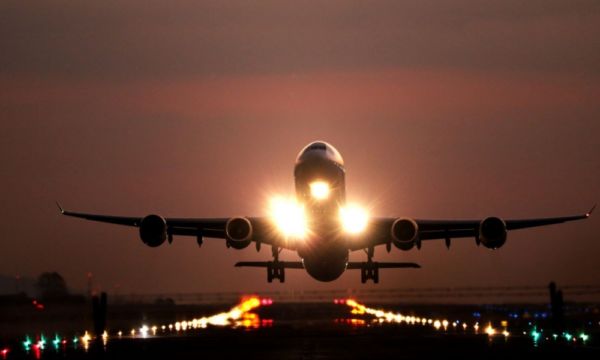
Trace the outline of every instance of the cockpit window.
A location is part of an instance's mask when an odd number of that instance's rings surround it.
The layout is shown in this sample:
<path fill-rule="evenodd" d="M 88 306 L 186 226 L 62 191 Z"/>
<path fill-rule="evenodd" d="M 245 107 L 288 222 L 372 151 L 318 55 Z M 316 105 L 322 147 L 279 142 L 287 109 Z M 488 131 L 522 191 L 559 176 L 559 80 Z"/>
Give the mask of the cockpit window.
<path fill-rule="evenodd" d="M 326 158 L 337 163 L 341 167 L 343 167 L 344 162 L 339 152 L 331 145 L 326 142 L 322 141 L 316 141 L 309 144 L 304 148 L 300 152 L 296 160 L 297 163 L 301 162 L 306 159 L 310 158 L 314 155 Z"/>
<path fill-rule="evenodd" d="M 316 143 L 309 146 L 308 150 L 321 150 L 325 151 L 326 149 L 326 145 L 323 143 Z"/>

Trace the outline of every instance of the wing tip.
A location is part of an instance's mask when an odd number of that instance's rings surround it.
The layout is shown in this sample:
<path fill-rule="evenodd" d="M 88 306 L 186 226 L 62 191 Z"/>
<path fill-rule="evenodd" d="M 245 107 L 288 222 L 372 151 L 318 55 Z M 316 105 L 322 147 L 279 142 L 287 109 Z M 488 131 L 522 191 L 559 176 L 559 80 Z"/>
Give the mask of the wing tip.
<path fill-rule="evenodd" d="M 590 217 L 593 212 L 595 209 L 597 204 L 594 204 L 590 210 L 586 213 L 586 217 Z"/>
<path fill-rule="evenodd" d="M 62 207 L 58 201 L 55 201 L 56 204 L 61 214 L 64 214 L 65 212 L 64 208 Z"/>

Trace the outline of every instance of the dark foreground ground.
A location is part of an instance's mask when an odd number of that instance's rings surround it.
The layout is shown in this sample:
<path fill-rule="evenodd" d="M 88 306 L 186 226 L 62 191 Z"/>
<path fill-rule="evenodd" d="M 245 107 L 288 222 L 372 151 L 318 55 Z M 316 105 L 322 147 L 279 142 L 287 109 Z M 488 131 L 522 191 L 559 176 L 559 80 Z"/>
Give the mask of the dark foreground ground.
<path fill-rule="evenodd" d="M 33 352 L 25 353 L 21 349 L 9 354 L 8 358 L 77 359 L 136 359 L 140 358 L 183 359 L 219 358 L 224 359 L 374 359 L 388 358 L 403 359 L 457 358 L 510 359 L 531 358 L 600 359 L 600 350 L 590 346 L 575 346 L 563 344 L 547 344 L 535 347 L 529 338 L 521 337 L 489 339 L 487 335 L 470 335 L 435 333 L 421 329 L 405 328 L 398 326 L 355 327 L 323 324 L 317 325 L 308 325 L 304 327 L 275 327 L 252 330 L 232 329 L 210 329 L 200 333 L 181 336 L 162 336 L 145 338 L 125 338 L 109 340 L 105 347 L 100 341 L 90 344 L 89 350 L 69 348 L 56 350 L 47 349 L 39 355 Z"/>
<path fill-rule="evenodd" d="M 523 313 L 509 322 L 510 336 L 499 334 L 501 320 L 508 314 L 514 313 L 516 308 L 498 308 L 437 306 L 388 306 L 390 310 L 408 314 L 412 312 L 434 318 L 463 319 L 470 324 L 464 331 L 459 323 L 455 328 L 450 324 L 446 330 L 427 325 L 410 325 L 377 321 L 373 315 L 352 313 L 346 305 L 313 304 L 274 304 L 253 310 L 254 317 L 245 325 L 225 326 L 212 326 L 184 331 L 161 330 L 161 324 L 169 324 L 198 316 L 207 316 L 230 308 L 226 306 L 208 307 L 173 307 L 167 312 L 155 307 L 121 308 L 120 323 L 109 317 L 109 335 L 104 341 L 99 336 L 84 345 L 81 339 L 85 329 L 65 331 L 60 335 L 52 331 L 46 331 L 43 349 L 35 346 L 40 340 L 40 334 L 28 333 L 32 344 L 24 345 L 25 335 L 5 337 L 0 350 L 9 349 L 7 353 L 0 353 L 0 359 L 134 359 L 140 358 L 175 359 L 377 359 L 385 358 L 406 359 L 473 359 L 600 359 L 600 324 L 595 313 L 593 321 L 577 322 L 570 332 L 574 338 L 565 337 L 565 332 L 553 330 L 542 320 L 535 324 L 534 317 L 523 319 Z M 141 324 L 152 326 L 154 319 L 159 327 L 155 334 L 141 335 L 139 331 Z M 483 329 L 488 320 L 499 331 L 491 337 Z M 584 326 L 589 337 L 585 342 L 577 335 Z M 546 327 L 534 342 L 531 329 L 540 329 Z M 474 331 L 471 324 L 477 321 L 482 324 L 480 331 Z M 131 319 L 123 319 L 125 314 L 133 315 Z M 119 314 L 119 309 L 113 308 L 113 315 Z M 136 335 L 131 336 L 130 332 L 137 329 Z"/>

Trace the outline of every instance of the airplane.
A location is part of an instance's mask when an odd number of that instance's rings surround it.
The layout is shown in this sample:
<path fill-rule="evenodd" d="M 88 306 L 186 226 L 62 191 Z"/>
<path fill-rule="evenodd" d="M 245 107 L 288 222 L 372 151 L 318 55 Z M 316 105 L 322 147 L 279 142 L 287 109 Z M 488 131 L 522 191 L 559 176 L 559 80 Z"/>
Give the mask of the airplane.
<path fill-rule="evenodd" d="M 491 249 L 498 249 L 506 243 L 507 231 L 561 223 L 588 218 L 594 210 L 595 204 L 586 214 L 562 217 L 506 220 L 494 216 L 473 220 L 426 220 L 407 217 L 370 217 L 366 210 L 346 202 L 345 171 L 344 160 L 336 148 L 324 141 L 315 141 L 303 148 L 296 159 L 294 170 L 295 195 L 290 198 L 278 197 L 272 200 L 269 215 L 260 217 L 239 216 L 227 218 L 173 218 L 152 214 L 142 217 L 129 217 L 81 213 L 64 210 L 57 201 L 60 212 L 64 215 L 101 222 L 138 227 L 141 240 L 150 247 L 158 247 L 166 241 L 171 244 L 174 236 L 194 236 L 201 247 L 204 238 L 224 239 L 226 247 L 241 250 L 254 243 L 258 252 L 263 244 L 271 247 L 273 261 L 238 262 L 234 266 L 267 268 L 267 282 L 278 279 L 282 284 L 285 280 L 285 269 L 303 269 L 317 281 L 328 282 L 338 278 L 347 270 L 361 270 L 361 282 L 365 284 L 369 280 L 379 284 L 379 269 L 392 268 L 420 268 L 419 264 L 406 262 L 373 262 L 376 247 L 383 244 L 389 253 L 393 246 L 404 251 L 421 248 L 422 241 L 444 240 L 448 249 L 453 238 L 474 238 L 476 244 Z M 301 261 L 279 261 L 279 254 L 284 249 L 296 251 Z M 367 262 L 349 262 L 349 252 L 364 250 L 367 256 Z"/>

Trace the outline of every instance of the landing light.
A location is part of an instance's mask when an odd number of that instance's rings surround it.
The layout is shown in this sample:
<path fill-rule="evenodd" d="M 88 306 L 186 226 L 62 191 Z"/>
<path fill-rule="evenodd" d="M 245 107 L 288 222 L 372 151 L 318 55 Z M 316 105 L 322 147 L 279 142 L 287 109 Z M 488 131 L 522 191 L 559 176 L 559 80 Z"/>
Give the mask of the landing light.
<path fill-rule="evenodd" d="M 357 234 L 363 232 L 366 228 L 368 224 L 368 215 L 366 211 L 362 208 L 355 205 L 350 205 L 345 207 L 340 208 L 340 216 L 342 224 L 343 229 L 348 233 L 353 234 Z"/>
<path fill-rule="evenodd" d="M 273 220 L 278 229 L 285 237 L 302 238 L 306 236 L 308 230 L 304 207 L 300 204 L 293 200 L 277 197 L 271 201 L 270 212 Z"/>
<path fill-rule="evenodd" d="M 328 183 L 323 181 L 315 181 L 310 184 L 310 189 L 312 197 L 316 199 L 317 200 L 323 200 L 327 198 L 328 198 L 330 192 L 330 188 Z"/>

